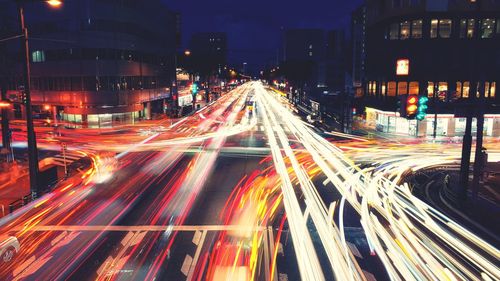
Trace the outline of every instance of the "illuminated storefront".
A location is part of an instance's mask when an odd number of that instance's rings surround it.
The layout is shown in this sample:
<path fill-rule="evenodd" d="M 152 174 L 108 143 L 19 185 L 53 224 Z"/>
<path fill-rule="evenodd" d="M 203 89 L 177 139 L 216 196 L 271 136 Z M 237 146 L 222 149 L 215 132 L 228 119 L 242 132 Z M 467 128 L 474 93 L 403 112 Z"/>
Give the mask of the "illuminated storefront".
<path fill-rule="evenodd" d="M 366 125 L 371 128 L 381 132 L 401 135 L 414 136 L 433 136 L 434 132 L 434 115 L 429 115 L 422 121 L 412 120 L 408 120 L 399 116 L 397 112 L 382 111 L 374 108 L 366 107 Z M 463 136 L 466 122 L 465 118 L 458 118 L 451 114 L 437 114 L 436 136 L 441 137 L 446 137 Z M 500 137 L 500 114 L 485 114 L 484 131 L 484 135 L 488 137 Z M 476 120 L 473 118 L 472 128 L 472 132 L 475 133 L 477 129 Z"/>

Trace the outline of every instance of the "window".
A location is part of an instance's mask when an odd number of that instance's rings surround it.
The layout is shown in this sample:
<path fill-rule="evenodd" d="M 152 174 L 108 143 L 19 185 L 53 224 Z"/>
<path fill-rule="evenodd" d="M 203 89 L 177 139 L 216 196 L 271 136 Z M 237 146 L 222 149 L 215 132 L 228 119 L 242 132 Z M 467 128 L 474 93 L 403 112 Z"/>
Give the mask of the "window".
<path fill-rule="evenodd" d="M 493 19 L 483 19 L 481 22 L 481 38 L 492 38 L 493 36 L 494 31 L 495 27 L 495 20 Z"/>
<path fill-rule="evenodd" d="M 460 22 L 460 38 L 473 38 L 475 33 L 475 19 L 462 19 Z"/>
<path fill-rule="evenodd" d="M 409 21 L 405 21 L 400 24 L 400 39 L 408 39 L 410 36 L 410 23 Z"/>
<path fill-rule="evenodd" d="M 32 53 L 32 62 L 35 63 L 44 62 L 45 60 L 45 52 L 43 51 L 38 50 L 33 52 Z"/>
<path fill-rule="evenodd" d="M 406 82 L 399 82 L 398 85 L 398 90 L 397 94 L 400 95 L 407 95 L 408 93 L 408 83 Z"/>
<path fill-rule="evenodd" d="M 391 97 L 392 95 L 392 97 L 396 96 L 396 82 L 390 82 L 389 81 L 388 86 L 387 96 Z"/>
<path fill-rule="evenodd" d="M 398 39 L 399 31 L 399 24 L 395 23 L 390 25 L 389 34 L 389 39 L 392 40 L 396 40 Z"/>
<path fill-rule="evenodd" d="M 466 37 L 467 23 L 467 19 L 461 19 L 460 22 L 460 35 L 459 33 L 460 38 L 464 38 Z"/>
<path fill-rule="evenodd" d="M 412 21 L 412 26 L 411 37 L 414 39 L 418 39 L 422 38 L 422 29 L 423 21 L 421 20 L 416 20 Z"/>
<path fill-rule="evenodd" d="M 412 95 L 418 95 L 419 93 L 419 83 L 417 82 L 410 82 L 409 85 L 409 94 Z"/>
<path fill-rule="evenodd" d="M 438 99 L 442 101 L 446 101 L 447 100 L 448 92 L 448 83 L 446 82 L 439 82 L 438 85 Z"/>
<path fill-rule="evenodd" d="M 377 90 L 377 83 L 376 81 L 373 81 L 369 82 L 369 94 L 371 95 L 375 95 Z"/>
<path fill-rule="evenodd" d="M 438 20 L 436 19 L 432 19 L 431 21 L 430 38 L 437 38 L 438 24 Z"/>
<path fill-rule="evenodd" d="M 462 83 L 460 82 L 456 82 L 456 89 L 454 97 L 454 99 L 458 99 L 462 97 Z"/>
<path fill-rule="evenodd" d="M 467 81 L 463 83 L 462 97 L 464 98 L 468 98 L 469 96 L 470 84 L 471 83 Z"/>
<path fill-rule="evenodd" d="M 439 37 L 442 38 L 450 38 L 451 34 L 452 26 L 452 20 L 448 19 L 441 19 L 443 20 L 439 20 Z"/>
<path fill-rule="evenodd" d="M 492 82 L 491 84 L 490 93 L 489 97 L 491 98 L 495 98 L 496 96 L 496 82 Z"/>
<path fill-rule="evenodd" d="M 427 87 L 428 96 L 429 98 L 433 98 L 434 96 L 434 82 L 428 82 L 428 89 Z"/>
<path fill-rule="evenodd" d="M 490 84 L 489 82 L 485 82 L 484 91 L 484 97 L 489 97 L 490 88 Z"/>

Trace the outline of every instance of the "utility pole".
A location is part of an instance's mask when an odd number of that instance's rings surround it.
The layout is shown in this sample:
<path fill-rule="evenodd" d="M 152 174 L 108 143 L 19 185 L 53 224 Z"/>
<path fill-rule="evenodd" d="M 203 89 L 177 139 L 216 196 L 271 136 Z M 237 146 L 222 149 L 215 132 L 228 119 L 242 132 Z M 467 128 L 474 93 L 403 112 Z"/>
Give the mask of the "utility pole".
<path fill-rule="evenodd" d="M 174 55 L 174 81 L 172 87 L 172 96 L 171 113 L 172 111 L 177 118 L 179 103 L 178 98 L 179 100 L 178 91 L 177 71 L 178 65 L 178 55 L 176 50 L 176 52 Z"/>
<path fill-rule="evenodd" d="M 2 121 L 2 141 L 3 149 L 10 152 L 7 154 L 7 162 L 9 162 L 13 161 L 13 157 L 11 157 L 10 153 L 12 151 L 11 144 L 11 140 L 9 124 L 9 110 L 10 108 L 6 106 L 7 107 L 2 107 L 1 111 Z M 3 101 L 7 101 L 7 88 L 4 82 L 0 85 L 1 89 L 1 100 Z"/>
<path fill-rule="evenodd" d="M 475 98 L 477 90 L 477 82 L 471 81 L 470 87 L 470 91 L 469 102 L 466 106 L 465 114 L 466 116 L 466 126 L 464 135 L 463 139 L 461 161 L 460 176 L 460 180 L 458 194 L 459 199 L 461 204 L 465 204 L 467 198 L 467 194 L 469 182 L 469 174 L 470 162 L 472 146 L 472 121 L 474 113 Z"/>
<path fill-rule="evenodd" d="M 438 93 L 439 87 L 436 82 L 434 85 L 433 93 L 434 101 L 434 111 L 435 111 L 433 123 L 433 139 L 435 140 L 437 136 L 437 120 L 438 112 L 437 114 L 438 106 Z"/>
<path fill-rule="evenodd" d="M 471 153 L 472 137 L 471 133 L 472 125 L 472 116 L 471 112 L 467 112 L 465 133 L 463 139 L 461 168 L 460 169 L 460 182 L 458 196 L 459 196 L 460 204 L 464 204 L 467 198 L 467 192 L 469 180 L 470 155 Z"/>
<path fill-rule="evenodd" d="M 24 38 L 22 45 L 24 64 L 24 100 L 26 112 L 27 129 L 28 147 L 29 167 L 30 187 L 32 199 L 37 199 L 39 191 L 38 178 L 39 171 L 38 160 L 38 152 L 36 140 L 36 135 L 34 129 L 33 121 L 30 85 L 30 60 L 29 45 L 28 30 L 25 25 L 24 10 L 22 3 L 18 1 L 18 6 L 22 33 Z"/>
<path fill-rule="evenodd" d="M 482 151 L 483 143 L 484 119 L 484 108 L 485 104 L 484 101 L 487 90 L 484 87 L 484 81 L 480 82 L 479 90 L 480 96 L 478 100 L 477 111 L 477 125 L 476 140 L 475 155 L 473 169 L 472 192 L 472 197 L 474 202 L 476 202 L 477 197 L 479 189 L 479 184 L 480 178 L 484 168 L 483 149 Z"/>

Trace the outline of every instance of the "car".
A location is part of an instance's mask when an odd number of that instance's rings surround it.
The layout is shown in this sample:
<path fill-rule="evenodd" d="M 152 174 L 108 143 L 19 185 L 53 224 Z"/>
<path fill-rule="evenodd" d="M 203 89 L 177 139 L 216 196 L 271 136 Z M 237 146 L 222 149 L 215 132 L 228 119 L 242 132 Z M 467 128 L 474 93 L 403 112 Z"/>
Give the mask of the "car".
<path fill-rule="evenodd" d="M 0 240 L 0 250 L 0 254 L 1 262 L 6 263 L 8 263 L 12 261 L 19 251 L 20 249 L 20 244 L 17 238 L 13 236 L 9 236 L 8 238 Z"/>

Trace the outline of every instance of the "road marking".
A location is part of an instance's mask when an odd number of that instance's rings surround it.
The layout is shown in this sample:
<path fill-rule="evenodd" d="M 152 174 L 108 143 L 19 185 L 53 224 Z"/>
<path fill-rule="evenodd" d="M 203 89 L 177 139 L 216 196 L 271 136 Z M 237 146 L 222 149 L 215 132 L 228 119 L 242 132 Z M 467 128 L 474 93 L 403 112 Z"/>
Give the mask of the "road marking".
<path fill-rule="evenodd" d="M 198 245 L 198 244 L 200 241 L 201 236 L 201 232 L 197 230 L 198 231 L 195 231 L 194 235 L 192 240 L 193 244 Z"/>
<path fill-rule="evenodd" d="M 350 250 L 354 256 L 355 256 L 362 259 L 363 257 L 361 253 L 359 251 L 355 245 L 349 242 L 347 242 L 347 244 L 350 249 Z"/>
<path fill-rule="evenodd" d="M 265 227 L 247 227 L 236 225 L 198 225 L 200 226 L 192 225 L 166 226 L 152 225 L 124 226 L 117 226 L 113 225 L 107 226 L 98 226 L 92 225 L 88 226 L 70 225 L 47 225 L 43 226 L 34 226 L 29 229 L 24 230 L 28 232 L 39 231 L 111 231 L 123 232 L 136 231 L 165 231 L 169 230 L 174 231 L 183 231 L 187 232 L 200 231 L 251 231 L 261 231 L 265 229 Z M 23 230 L 23 227 L 18 227 L 13 230 L 15 231 L 19 231 Z"/>
<path fill-rule="evenodd" d="M 181 272 L 186 276 L 188 276 L 189 270 L 192 264 L 193 260 L 191 256 L 190 255 L 186 255 L 186 256 L 183 263 L 181 268 Z"/>
<path fill-rule="evenodd" d="M 194 270 L 198 261 L 201 251 L 201 249 L 203 245 L 203 243 L 206 237 L 207 231 L 203 231 L 202 235 L 200 239 L 200 242 L 195 253 L 195 255 L 192 263 L 191 264 L 187 277 L 187 280 L 190 281 L 193 277 Z"/>

